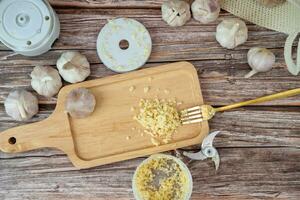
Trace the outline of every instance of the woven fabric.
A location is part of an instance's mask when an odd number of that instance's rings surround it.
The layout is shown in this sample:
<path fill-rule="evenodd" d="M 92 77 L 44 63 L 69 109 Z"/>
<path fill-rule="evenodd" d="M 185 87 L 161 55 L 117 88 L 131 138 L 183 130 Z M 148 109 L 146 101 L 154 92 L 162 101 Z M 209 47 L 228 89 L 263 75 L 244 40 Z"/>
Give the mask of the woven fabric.
<path fill-rule="evenodd" d="M 260 26 L 270 29 L 288 34 L 289 36 L 286 41 L 284 54 L 288 69 L 292 74 L 297 75 L 300 71 L 300 49 L 298 44 L 297 59 L 297 63 L 294 62 L 292 58 L 292 45 L 297 36 L 300 31 L 300 0 L 289 0 L 284 3 L 272 8 L 268 8 L 259 4 L 256 0 L 222 0 L 221 7 L 225 10 L 239 17 L 249 21 Z M 300 45 L 300 39 L 299 42 Z"/>
<path fill-rule="evenodd" d="M 300 9 L 292 3 L 286 2 L 282 4 L 272 8 L 268 8 L 259 4 L 256 0 L 222 0 L 222 8 L 233 14 L 249 21 L 260 26 L 288 34 L 295 32 L 300 32 Z"/>

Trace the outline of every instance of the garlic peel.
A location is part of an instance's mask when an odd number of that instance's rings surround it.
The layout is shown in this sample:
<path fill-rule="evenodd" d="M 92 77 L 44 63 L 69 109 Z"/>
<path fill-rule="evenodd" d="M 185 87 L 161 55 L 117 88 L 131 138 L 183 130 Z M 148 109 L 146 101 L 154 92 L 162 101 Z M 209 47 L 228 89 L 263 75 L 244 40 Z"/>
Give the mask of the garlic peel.
<path fill-rule="evenodd" d="M 65 104 L 65 108 L 68 113 L 74 118 L 84 118 L 89 116 L 90 115 L 91 115 L 95 108 L 96 102 L 95 96 L 87 89 L 83 88 L 76 88 L 78 89 L 73 89 L 67 96 Z"/>
<path fill-rule="evenodd" d="M 191 17 L 190 6 L 187 2 L 180 0 L 168 0 L 163 3 L 161 7 L 162 14 L 162 18 L 165 22 L 171 26 L 181 26 L 185 24 Z"/>
<path fill-rule="evenodd" d="M 18 121 L 25 121 L 31 119 L 38 111 L 38 100 L 34 95 L 29 92 L 25 90 L 15 90 L 17 91 L 10 92 L 4 103 L 6 113 L 14 119 Z"/>
<path fill-rule="evenodd" d="M 191 8 L 193 16 L 194 19 L 201 22 L 202 23 L 206 24 L 214 21 L 218 18 L 220 11 L 220 5 L 218 0 L 196 0 L 192 3 Z"/>
<path fill-rule="evenodd" d="M 64 53 L 63 53 L 59 59 L 57 61 L 57 67 L 59 71 L 60 74 L 64 80 L 71 83 L 75 83 L 84 81 L 90 74 L 90 65 L 86 57 L 78 52 L 69 51 Z"/>
<path fill-rule="evenodd" d="M 232 49 L 239 45 L 243 44 L 247 40 L 248 36 L 248 29 L 246 25 L 242 20 L 236 19 L 225 19 L 217 26 L 216 33 L 216 39 L 219 43 L 222 46 L 228 49 Z"/>
<path fill-rule="evenodd" d="M 58 93 L 61 87 L 62 87 L 62 83 L 61 78 L 57 70 L 51 67 L 46 66 L 44 67 L 40 66 L 36 66 L 31 73 L 31 85 L 34 90 L 39 94 L 47 97 L 51 97 Z"/>
<path fill-rule="evenodd" d="M 272 69 L 273 66 L 275 62 L 275 55 L 269 50 L 265 48 L 255 47 L 253 47 L 248 51 L 247 56 L 248 63 L 249 65 L 252 69 L 249 73 L 245 75 L 245 78 L 249 78 L 255 74 L 259 72 L 266 72 Z"/>

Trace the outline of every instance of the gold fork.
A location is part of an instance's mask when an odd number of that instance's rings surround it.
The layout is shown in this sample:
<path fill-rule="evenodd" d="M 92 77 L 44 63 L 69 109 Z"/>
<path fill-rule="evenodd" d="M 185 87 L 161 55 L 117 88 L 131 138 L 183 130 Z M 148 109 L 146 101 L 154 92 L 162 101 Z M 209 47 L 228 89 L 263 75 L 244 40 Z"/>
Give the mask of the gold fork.
<path fill-rule="evenodd" d="M 216 112 L 220 112 L 240 107 L 252 104 L 260 103 L 273 100 L 275 99 L 284 98 L 297 95 L 300 94 L 300 88 L 289 90 L 286 91 L 270 95 L 247 101 L 233 104 L 217 108 L 215 108 L 210 105 L 202 105 L 189 108 L 185 109 L 180 112 L 181 119 L 181 123 L 184 125 L 185 124 L 189 124 L 196 123 L 211 119 L 215 114 Z"/>

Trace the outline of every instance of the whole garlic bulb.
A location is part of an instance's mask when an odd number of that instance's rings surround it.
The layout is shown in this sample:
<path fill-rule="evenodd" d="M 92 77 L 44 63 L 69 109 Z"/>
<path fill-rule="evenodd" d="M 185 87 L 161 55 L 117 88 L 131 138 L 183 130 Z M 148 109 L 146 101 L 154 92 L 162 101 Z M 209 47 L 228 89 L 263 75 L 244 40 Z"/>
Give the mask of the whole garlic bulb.
<path fill-rule="evenodd" d="M 36 66 L 31 73 L 31 85 L 34 90 L 39 94 L 47 97 L 51 97 L 58 93 L 58 92 L 62 86 L 62 83 L 61 78 L 57 70 L 51 67 L 45 66 L 47 67 L 37 66 Z"/>
<path fill-rule="evenodd" d="M 84 118 L 90 115 L 94 110 L 96 104 L 96 100 L 94 96 L 88 89 L 82 88 L 76 88 L 78 89 L 73 89 L 67 96 L 65 107 L 66 111 L 74 118 Z"/>
<path fill-rule="evenodd" d="M 181 0 L 168 0 L 163 3 L 161 8 L 162 14 L 162 18 L 165 22 L 171 26 L 181 26 L 185 24 L 191 17 L 190 9 L 190 5 L 186 2 Z"/>
<path fill-rule="evenodd" d="M 196 0 L 192 3 L 191 8 L 193 16 L 194 19 L 201 22 L 202 23 L 206 24 L 214 21 L 218 18 L 220 11 L 220 5 L 218 0 Z"/>
<path fill-rule="evenodd" d="M 265 48 L 255 47 L 253 47 L 248 51 L 247 56 L 249 66 L 252 68 L 252 72 L 251 70 L 245 77 L 246 78 L 248 78 L 259 72 L 265 72 L 271 70 L 275 62 L 275 55 L 269 50 Z"/>
<path fill-rule="evenodd" d="M 38 100 L 34 95 L 29 92 L 25 90 L 16 90 L 14 91 L 9 93 L 9 94 L 4 103 L 6 113 L 14 119 L 18 121 L 25 121 L 31 119 L 38 111 Z"/>
<path fill-rule="evenodd" d="M 57 61 L 57 67 L 61 76 L 62 76 L 64 80 L 71 83 L 75 83 L 80 82 L 86 79 L 90 74 L 90 65 L 86 57 L 78 52 L 75 52 L 69 51 L 64 53 L 63 53 L 59 59 Z"/>
<path fill-rule="evenodd" d="M 216 39 L 220 44 L 222 46 L 228 49 L 232 49 L 239 45 L 245 43 L 248 37 L 248 29 L 246 25 L 242 20 L 236 19 L 225 19 L 217 26 L 216 33 Z"/>

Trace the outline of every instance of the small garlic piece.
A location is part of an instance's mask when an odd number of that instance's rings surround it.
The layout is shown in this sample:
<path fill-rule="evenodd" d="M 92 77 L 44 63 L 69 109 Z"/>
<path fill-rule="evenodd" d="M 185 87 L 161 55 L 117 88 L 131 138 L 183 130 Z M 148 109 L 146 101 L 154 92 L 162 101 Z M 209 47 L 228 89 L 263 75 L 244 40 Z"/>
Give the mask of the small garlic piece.
<path fill-rule="evenodd" d="M 156 146 L 159 146 L 160 145 L 160 141 L 153 137 L 151 137 L 151 143 Z"/>
<path fill-rule="evenodd" d="M 38 111 L 38 100 L 36 96 L 35 96 L 31 93 L 25 90 L 15 90 L 17 91 L 10 92 L 4 103 L 6 113 L 14 119 L 18 121 L 25 121 L 31 119 Z"/>
<path fill-rule="evenodd" d="M 273 66 L 275 62 L 275 55 L 269 50 L 265 48 L 255 47 L 253 47 L 248 51 L 247 56 L 249 66 L 252 68 L 252 72 L 251 70 L 245 77 L 246 78 L 248 78 L 259 72 L 266 72 L 272 69 Z"/>
<path fill-rule="evenodd" d="M 61 87 L 62 87 L 62 83 L 61 78 L 57 70 L 51 67 L 48 67 L 36 66 L 31 73 L 31 85 L 34 90 L 39 94 L 47 97 L 51 97 L 58 93 Z"/>
<path fill-rule="evenodd" d="M 248 37 L 248 29 L 246 25 L 242 20 L 236 19 L 225 19 L 217 26 L 216 33 L 216 39 L 220 44 L 222 46 L 228 49 L 232 49 L 239 45 L 245 43 Z"/>
<path fill-rule="evenodd" d="M 162 14 L 162 18 L 165 22 L 171 26 L 181 26 L 185 24 L 191 17 L 190 6 L 187 2 L 180 0 L 168 0 L 163 3 L 161 8 Z"/>
<path fill-rule="evenodd" d="M 96 103 L 96 100 L 94 96 L 88 89 L 82 88 L 76 88 L 78 89 L 73 89 L 67 96 L 65 107 L 66 111 L 74 118 L 84 118 L 88 116 L 94 111 Z"/>
<path fill-rule="evenodd" d="M 135 90 L 135 86 L 130 86 L 129 91 L 132 92 Z"/>
<path fill-rule="evenodd" d="M 150 90 L 150 86 L 146 86 L 145 88 L 144 86 L 144 93 L 148 93 Z"/>
<path fill-rule="evenodd" d="M 59 59 L 57 61 L 57 67 L 59 71 L 60 74 L 65 81 L 72 83 L 82 82 L 84 80 L 90 75 L 90 65 L 86 57 L 78 52 L 73 52 L 70 51 L 63 53 Z"/>
<path fill-rule="evenodd" d="M 164 93 L 168 95 L 169 93 L 170 95 L 170 92 L 167 88 L 166 90 L 165 88 Z"/>
<path fill-rule="evenodd" d="M 218 18 L 220 11 L 220 5 L 218 0 L 196 0 L 192 3 L 191 8 L 193 16 L 194 19 L 201 22 L 202 23 L 206 24 L 214 21 Z"/>

